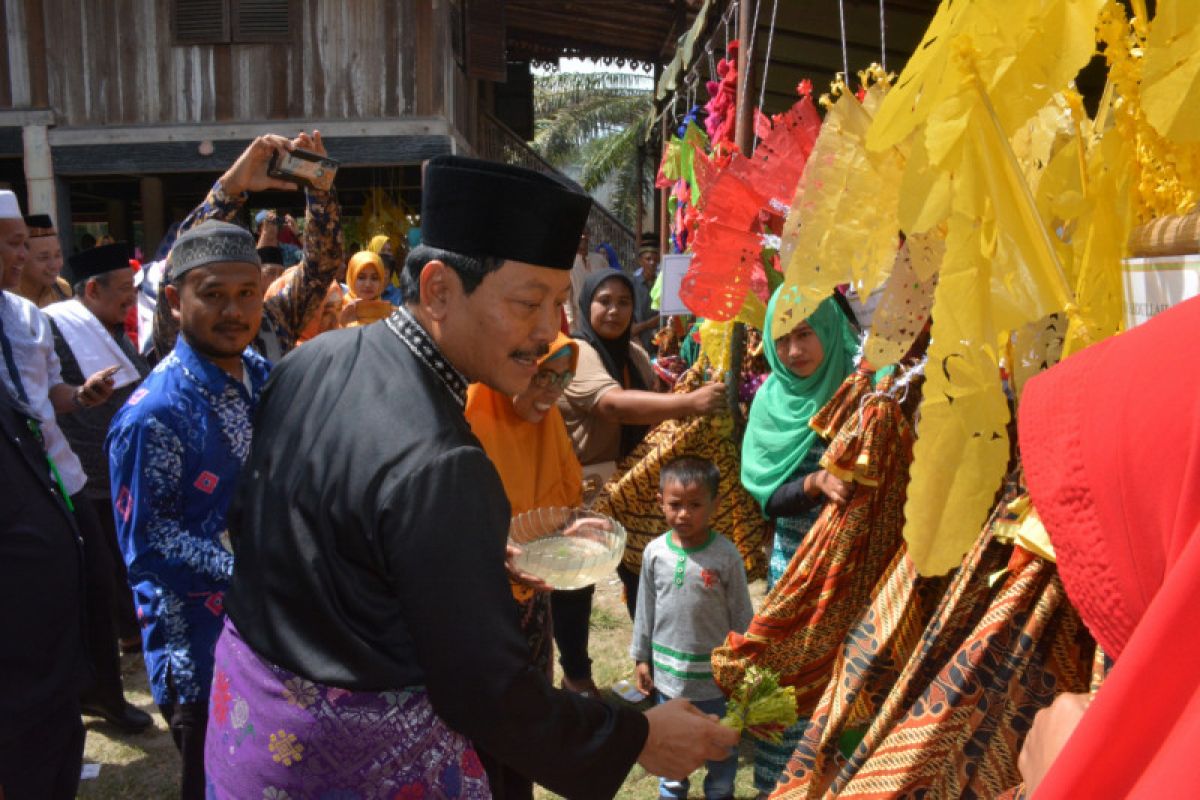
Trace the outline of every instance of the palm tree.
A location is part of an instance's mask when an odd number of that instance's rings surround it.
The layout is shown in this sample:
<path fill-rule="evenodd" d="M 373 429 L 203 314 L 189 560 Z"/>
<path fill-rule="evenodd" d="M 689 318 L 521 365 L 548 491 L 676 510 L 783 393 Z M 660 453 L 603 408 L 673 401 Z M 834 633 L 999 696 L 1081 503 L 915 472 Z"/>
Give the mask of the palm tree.
<path fill-rule="evenodd" d="M 650 200 L 657 159 L 643 150 L 646 132 L 653 113 L 653 87 L 647 77 L 633 74 L 600 72 L 590 73 L 575 72 L 536 75 L 534 91 L 535 135 L 533 146 L 542 157 L 560 169 L 577 168 L 581 185 L 591 193 L 610 181 L 612 189 L 611 211 L 634 230 L 639 206 L 639 183 L 642 204 Z M 639 181 L 639 155 L 642 167 Z"/>

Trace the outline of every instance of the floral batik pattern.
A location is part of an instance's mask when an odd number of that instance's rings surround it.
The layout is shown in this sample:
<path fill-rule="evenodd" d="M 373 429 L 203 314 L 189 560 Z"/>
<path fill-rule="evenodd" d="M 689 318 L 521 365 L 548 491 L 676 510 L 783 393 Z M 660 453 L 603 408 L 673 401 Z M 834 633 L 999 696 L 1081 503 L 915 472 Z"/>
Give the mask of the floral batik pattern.
<path fill-rule="evenodd" d="M 275 798 L 338 798 L 348 800 L 434 800 L 438 798 L 489 798 L 491 794 L 483 766 L 467 739 L 449 729 L 434 711 L 425 692 L 419 689 L 384 692 L 352 691 L 316 683 L 260 659 L 241 638 L 229 620 L 217 646 L 217 665 L 206 739 L 206 774 L 210 799 Z"/>

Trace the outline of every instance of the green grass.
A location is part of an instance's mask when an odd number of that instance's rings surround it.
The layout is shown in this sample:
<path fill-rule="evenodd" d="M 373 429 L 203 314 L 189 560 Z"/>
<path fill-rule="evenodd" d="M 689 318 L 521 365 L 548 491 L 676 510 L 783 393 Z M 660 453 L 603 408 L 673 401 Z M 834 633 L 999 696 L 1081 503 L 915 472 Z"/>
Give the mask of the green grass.
<path fill-rule="evenodd" d="M 615 578 L 598 583 L 591 618 L 589 652 L 593 660 L 593 677 L 610 702 L 621 704 L 626 703 L 610 691 L 612 685 L 623 678 L 633 681 L 634 665 L 628 654 L 632 626 L 623 601 L 621 581 Z M 620 800 L 651 800 L 658 797 L 658 779 L 635 764 L 616 797 Z M 743 739 L 739 752 L 739 766 L 735 787 L 735 797 L 740 798 L 755 798 L 752 777 L 753 745 L 749 739 Z M 703 770 L 692 776 L 690 797 L 702 798 Z M 761 580 L 751 584 L 751 595 L 756 607 L 761 604 L 766 585 Z M 554 793 L 539 787 L 535 791 L 535 799 L 542 800 L 560 797 Z M 561 672 L 556 663 L 555 670 L 556 686 L 561 680 Z M 638 705 L 642 708 L 649 708 L 649 700 Z"/>
<path fill-rule="evenodd" d="M 84 762 L 101 764 L 98 778 L 81 782 L 78 797 L 108 800 L 158 800 L 178 797 L 180 759 L 161 716 L 150 695 L 143 661 L 140 655 L 122 656 L 122 672 L 128 700 L 153 717 L 154 726 L 141 734 L 125 734 L 101 719 L 85 717 L 86 736 Z"/>
<path fill-rule="evenodd" d="M 122 734 L 109 724 L 95 718 L 85 718 L 87 733 L 84 763 L 100 763 L 101 769 L 98 778 L 81 782 L 79 797 L 100 800 L 166 800 L 177 798 L 180 761 L 166 727 L 149 693 L 141 656 L 124 656 L 122 665 L 127 697 L 137 706 L 154 717 L 154 727 L 141 734 Z M 597 586 L 591 621 L 590 649 L 595 680 L 613 703 L 625 703 L 607 690 L 618 680 L 633 677 L 633 664 L 628 655 L 631 627 L 621 594 L 621 583 L 615 577 Z M 657 797 L 657 779 L 635 765 L 616 797 L 622 800 L 648 800 Z M 735 789 L 737 798 L 754 798 L 751 771 L 754 746 L 744 739 L 740 751 L 740 762 Z M 764 589 L 762 580 L 750 585 L 756 607 L 761 601 Z M 701 797 L 702 772 L 692 777 L 692 797 Z M 541 800 L 558 796 L 539 787 L 534 795 Z M 556 666 L 555 683 L 561 682 L 561 673 Z"/>

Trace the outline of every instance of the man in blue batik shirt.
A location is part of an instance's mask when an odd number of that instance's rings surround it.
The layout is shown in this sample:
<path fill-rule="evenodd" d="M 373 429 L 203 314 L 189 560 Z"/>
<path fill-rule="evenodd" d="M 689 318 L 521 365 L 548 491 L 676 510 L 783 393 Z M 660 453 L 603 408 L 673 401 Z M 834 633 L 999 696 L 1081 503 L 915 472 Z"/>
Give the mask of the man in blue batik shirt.
<path fill-rule="evenodd" d="M 184 800 L 205 797 L 204 742 L 215 644 L 224 622 L 223 599 L 232 573 L 233 556 L 224 539 L 228 506 L 251 443 L 253 410 L 269 374 L 270 363 L 249 346 L 258 333 L 263 314 L 259 256 L 248 230 L 219 220 L 207 220 L 178 237 L 169 255 L 164 291 L 179 320 L 181 334 L 173 348 L 114 417 L 107 439 L 117 531 L 141 623 L 146 664 L 153 694 L 183 758 L 182 793 Z M 290 148 L 320 149 L 320 140 L 303 135 L 292 141 L 276 136 L 259 137 L 220 181 L 226 194 L 244 199 L 244 192 L 275 186 L 265 171 L 272 152 Z M 335 200 L 322 195 L 317 204 L 332 210 L 333 242 L 338 243 Z"/>

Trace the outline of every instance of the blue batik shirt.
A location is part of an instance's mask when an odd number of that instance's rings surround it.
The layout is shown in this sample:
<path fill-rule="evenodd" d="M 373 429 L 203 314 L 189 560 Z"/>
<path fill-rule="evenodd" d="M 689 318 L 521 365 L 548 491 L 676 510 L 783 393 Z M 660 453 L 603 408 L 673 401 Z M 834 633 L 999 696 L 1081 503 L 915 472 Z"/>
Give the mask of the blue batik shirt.
<path fill-rule="evenodd" d="M 107 438 L 117 535 L 128 570 L 142 632 L 145 662 L 156 704 L 208 702 L 215 645 L 223 623 L 223 599 L 232 573 L 233 555 L 220 541 L 227 529 L 226 516 L 242 466 L 250 450 L 253 410 L 269 373 L 270 363 L 248 347 L 241 356 L 251 389 L 196 353 L 181 336 L 172 351 L 160 362 L 114 417 Z"/>

